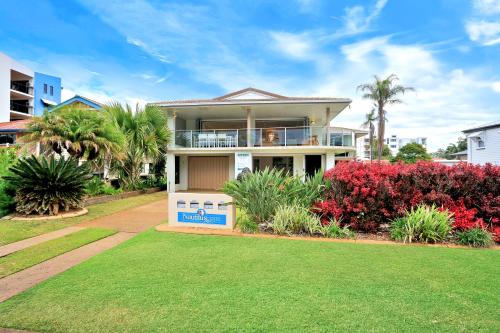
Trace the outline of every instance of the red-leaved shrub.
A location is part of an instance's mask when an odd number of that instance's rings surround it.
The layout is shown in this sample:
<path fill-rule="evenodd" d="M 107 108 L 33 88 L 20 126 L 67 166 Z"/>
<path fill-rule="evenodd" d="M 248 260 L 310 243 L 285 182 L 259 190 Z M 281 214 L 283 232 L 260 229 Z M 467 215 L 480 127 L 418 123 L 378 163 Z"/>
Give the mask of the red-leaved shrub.
<path fill-rule="evenodd" d="M 374 231 L 382 224 L 402 215 L 412 207 L 422 203 L 447 209 L 454 214 L 454 228 L 464 230 L 479 226 L 487 226 L 500 240 L 500 167 L 491 165 L 481 166 L 462 163 L 451 167 L 431 162 L 420 162 L 413 164 L 390 164 L 347 162 L 349 163 L 339 163 L 336 167 L 326 171 L 324 177 L 331 181 L 332 186 L 322 201 L 318 202 L 317 207 L 325 220 L 333 216 L 338 219 L 342 216 L 342 221 L 357 230 Z"/>

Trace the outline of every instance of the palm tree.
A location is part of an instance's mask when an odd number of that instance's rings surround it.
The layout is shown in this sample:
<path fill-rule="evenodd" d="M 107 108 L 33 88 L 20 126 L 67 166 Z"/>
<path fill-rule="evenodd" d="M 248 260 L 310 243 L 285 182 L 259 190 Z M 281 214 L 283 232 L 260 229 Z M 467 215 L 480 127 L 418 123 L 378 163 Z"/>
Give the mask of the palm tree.
<path fill-rule="evenodd" d="M 370 162 L 372 162 L 373 158 L 373 138 L 375 129 L 375 125 L 372 123 L 378 119 L 375 115 L 375 111 L 374 107 L 370 112 L 366 114 L 366 119 L 364 123 L 361 125 L 365 128 L 369 128 L 369 137 L 370 157 Z"/>
<path fill-rule="evenodd" d="M 375 75 L 375 82 L 372 83 L 359 85 L 357 89 L 367 93 L 363 94 L 363 98 L 372 100 L 377 111 L 378 126 L 377 133 L 377 138 L 378 160 L 380 161 L 382 154 L 384 143 L 386 113 L 385 106 L 389 105 L 402 103 L 402 100 L 398 98 L 398 95 L 403 94 L 407 91 L 414 91 L 415 89 L 411 87 L 404 87 L 395 83 L 399 78 L 394 74 L 390 74 L 386 79 L 381 79 Z"/>
<path fill-rule="evenodd" d="M 126 138 L 127 146 L 124 159 L 113 162 L 112 169 L 117 172 L 123 182 L 125 187 L 130 188 L 136 188 L 139 183 L 142 163 L 146 160 L 155 162 L 165 158 L 166 150 L 170 139 L 171 133 L 168 128 L 166 113 L 157 106 L 147 105 L 143 108 L 136 106 L 135 110 L 128 104 L 124 106 L 118 103 L 113 103 L 104 107 L 104 109 L 110 120 L 114 122 Z"/>
<path fill-rule="evenodd" d="M 112 156 L 116 158 L 121 158 L 122 152 L 124 145 L 124 137 L 119 129 L 100 111 L 76 108 L 72 106 L 67 106 L 51 112 L 45 111 L 41 117 L 35 117 L 28 127 L 29 133 L 23 139 L 24 142 L 37 142 L 49 148 L 48 153 L 54 152 L 61 155 L 65 150 L 69 155 L 78 159 L 85 159 L 89 161 L 94 161 L 103 160 L 107 157 Z"/>

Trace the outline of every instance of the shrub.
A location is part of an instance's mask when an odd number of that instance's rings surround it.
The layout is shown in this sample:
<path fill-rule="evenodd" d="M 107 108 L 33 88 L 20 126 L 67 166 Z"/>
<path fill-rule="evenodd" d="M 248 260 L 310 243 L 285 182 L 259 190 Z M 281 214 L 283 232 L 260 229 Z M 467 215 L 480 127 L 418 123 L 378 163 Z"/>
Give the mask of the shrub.
<path fill-rule="evenodd" d="M 57 214 L 61 208 L 67 210 L 71 208 L 80 207 L 83 201 L 85 184 L 91 177 L 89 170 L 86 164 L 78 165 L 78 161 L 72 158 L 68 160 L 42 157 L 38 158 L 32 156 L 25 159 L 20 159 L 18 163 L 9 169 L 13 173 L 5 178 L 16 190 L 16 210 L 21 213 L 26 214 L 38 213 L 39 214 Z"/>
<path fill-rule="evenodd" d="M 435 243 L 444 240 L 451 231 L 451 223 L 449 213 L 446 211 L 441 211 L 435 208 L 434 206 L 430 207 L 423 205 L 419 205 L 416 209 L 412 209 L 404 216 L 393 221 L 390 227 L 391 238 L 396 240 L 410 243 L 414 241 L 428 242 Z"/>
<path fill-rule="evenodd" d="M 327 237 L 344 239 L 345 238 L 355 238 L 355 233 L 351 230 L 350 229 L 348 225 L 344 225 L 342 228 L 340 221 L 335 220 L 337 219 L 332 219 L 332 220 L 322 226 L 322 235 Z"/>
<path fill-rule="evenodd" d="M 346 223 L 356 230 L 373 231 L 388 220 L 392 220 L 402 216 L 413 207 L 423 204 L 441 206 L 455 214 L 459 226 L 469 212 L 464 212 L 475 209 L 474 220 L 465 223 L 474 226 L 480 223 L 482 218 L 493 232 L 496 227 L 500 227 L 500 167 L 488 164 L 484 166 L 473 165 L 462 163 L 452 167 L 445 166 L 437 163 L 420 161 L 414 164 L 400 164 L 388 165 L 376 163 L 367 164 L 355 162 L 340 163 L 335 168 L 325 171 L 325 179 L 331 182 L 331 186 L 317 206 L 324 220 L 342 217 Z"/>
<path fill-rule="evenodd" d="M 278 207 L 272 223 L 270 225 L 274 233 L 283 235 L 284 234 L 289 235 L 306 233 L 312 235 L 317 234 L 321 232 L 321 221 L 318 217 L 310 213 L 308 209 L 300 206 L 295 206 L 283 205 Z"/>
<path fill-rule="evenodd" d="M 0 151 L 0 217 L 6 215 L 15 209 L 15 202 L 14 198 L 15 194 L 15 189 L 6 182 L 3 178 L 9 174 L 9 168 L 14 165 L 17 160 L 17 150 L 14 148 L 2 148 Z"/>
<path fill-rule="evenodd" d="M 240 232 L 254 234 L 258 232 L 258 225 L 251 220 L 246 213 L 241 210 L 238 210 L 237 213 L 236 219 L 236 223 L 237 227 L 242 231 Z"/>
<path fill-rule="evenodd" d="M 245 211 L 254 222 L 259 223 L 269 223 L 274 217 L 277 207 L 281 205 L 295 205 L 308 208 L 318 199 L 325 186 L 322 179 L 322 172 L 318 172 L 315 176 L 306 178 L 304 182 L 299 176 L 288 176 L 283 170 L 271 169 L 267 168 L 263 170 L 245 174 L 238 180 L 233 180 L 225 183 L 223 191 L 233 198 L 233 202 L 235 206 Z"/>
<path fill-rule="evenodd" d="M 456 233 L 457 238 L 457 242 L 462 245 L 465 245 L 475 247 L 487 247 L 491 246 L 493 242 L 491 233 L 486 230 L 482 228 L 476 228 L 478 227 L 462 231 Z"/>
<path fill-rule="evenodd" d="M 91 196 L 104 195 L 114 195 L 122 193 L 122 189 L 117 189 L 113 187 L 113 186 L 106 183 L 98 177 L 94 177 L 87 182 L 86 181 L 85 188 L 85 192 L 86 194 Z"/>

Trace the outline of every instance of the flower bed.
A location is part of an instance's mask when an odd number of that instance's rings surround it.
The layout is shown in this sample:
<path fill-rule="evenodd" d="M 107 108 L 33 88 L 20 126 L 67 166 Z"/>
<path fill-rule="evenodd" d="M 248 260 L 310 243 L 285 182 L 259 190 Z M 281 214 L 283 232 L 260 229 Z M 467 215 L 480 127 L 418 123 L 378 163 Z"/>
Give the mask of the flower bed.
<path fill-rule="evenodd" d="M 336 167 L 325 172 L 324 179 L 332 183 L 322 199 L 316 205 L 323 219 L 327 221 L 334 218 L 358 231 L 375 232 L 383 224 L 403 216 L 412 208 L 421 204 L 434 205 L 453 214 L 453 228 L 457 230 L 468 230 L 479 227 L 488 228 L 493 234 L 496 241 L 500 241 L 500 167 L 491 165 L 480 166 L 463 163 L 450 167 L 430 162 L 419 162 L 415 164 L 400 164 L 388 165 L 375 163 L 365 164 L 355 162 L 339 163 Z"/>

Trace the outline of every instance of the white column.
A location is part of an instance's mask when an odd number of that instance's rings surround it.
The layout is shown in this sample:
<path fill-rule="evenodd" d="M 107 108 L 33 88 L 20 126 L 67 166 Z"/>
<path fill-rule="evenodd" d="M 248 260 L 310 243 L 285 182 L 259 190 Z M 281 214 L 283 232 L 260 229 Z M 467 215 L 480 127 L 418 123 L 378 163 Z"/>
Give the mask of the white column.
<path fill-rule="evenodd" d="M 255 118 L 253 110 L 249 107 L 247 109 L 246 107 L 247 127 L 247 145 L 248 147 L 252 147 L 254 143 L 253 141 L 252 130 L 253 129 L 255 129 Z"/>
<path fill-rule="evenodd" d="M 335 154 L 333 153 L 327 153 L 326 156 L 326 165 L 325 170 L 327 170 L 333 168 L 335 165 Z"/>
<path fill-rule="evenodd" d="M 167 123 L 167 125 L 170 131 L 172 132 L 172 136 L 169 144 L 168 147 L 175 147 L 175 132 L 176 128 L 175 127 L 175 123 L 176 113 L 174 112 L 168 114 Z"/>
<path fill-rule="evenodd" d="M 293 174 L 297 176 L 300 176 L 303 180 L 305 176 L 305 155 L 293 155 Z"/>
<path fill-rule="evenodd" d="M 167 178 L 168 184 L 167 191 L 170 192 L 175 192 L 175 155 L 171 153 L 167 153 L 166 167 L 167 171 Z"/>

